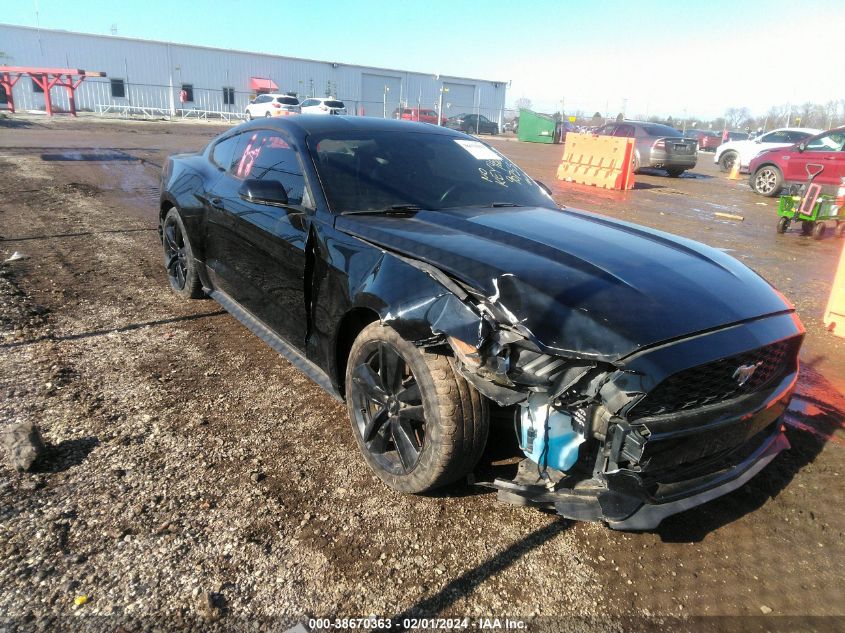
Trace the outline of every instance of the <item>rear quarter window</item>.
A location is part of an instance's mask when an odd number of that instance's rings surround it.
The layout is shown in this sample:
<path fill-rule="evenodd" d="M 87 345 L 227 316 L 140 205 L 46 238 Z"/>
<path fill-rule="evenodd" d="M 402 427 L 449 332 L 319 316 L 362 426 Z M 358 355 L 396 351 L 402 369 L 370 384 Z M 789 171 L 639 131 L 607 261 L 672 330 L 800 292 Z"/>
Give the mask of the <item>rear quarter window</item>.
<path fill-rule="evenodd" d="M 239 140 L 240 134 L 236 134 L 216 142 L 212 149 L 211 159 L 214 164 L 224 170 L 228 170 L 232 163 L 232 158 L 234 150 Z"/>

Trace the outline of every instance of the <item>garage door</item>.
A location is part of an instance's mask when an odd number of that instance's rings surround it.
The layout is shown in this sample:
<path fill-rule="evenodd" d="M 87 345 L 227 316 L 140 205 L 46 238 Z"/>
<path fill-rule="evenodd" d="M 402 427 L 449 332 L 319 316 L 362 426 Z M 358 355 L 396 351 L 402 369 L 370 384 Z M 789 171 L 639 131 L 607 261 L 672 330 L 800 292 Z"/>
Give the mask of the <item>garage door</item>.
<path fill-rule="evenodd" d="M 386 86 L 389 90 L 386 94 L 386 112 L 387 118 L 392 118 L 394 110 L 399 107 L 401 79 L 395 77 L 371 74 L 362 74 L 361 105 L 366 116 L 380 117 L 384 115 L 385 107 L 384 103 Z"/>
<path fill-rule="evenodd" d="M 449 89 L 445 92 L 443 98 L 443 111 L 446 118 L 466 113 L 474 113 L 476 108 L 475 99 L 475 85 L 448 83 L 444 83 L 444 87 Z"/>

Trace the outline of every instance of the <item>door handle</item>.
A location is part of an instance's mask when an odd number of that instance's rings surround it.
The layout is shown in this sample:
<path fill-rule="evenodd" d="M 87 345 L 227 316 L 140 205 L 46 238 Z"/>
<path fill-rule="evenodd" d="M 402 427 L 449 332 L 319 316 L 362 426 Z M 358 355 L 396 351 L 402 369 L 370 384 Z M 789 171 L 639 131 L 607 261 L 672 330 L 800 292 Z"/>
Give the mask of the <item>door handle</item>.
<path fill-rule="evenodd" d="M 219 197 L 215 197 L 211 199 L 212 204 L 216 205 L 220 205 L 222 202 L 222 201 Z"/>

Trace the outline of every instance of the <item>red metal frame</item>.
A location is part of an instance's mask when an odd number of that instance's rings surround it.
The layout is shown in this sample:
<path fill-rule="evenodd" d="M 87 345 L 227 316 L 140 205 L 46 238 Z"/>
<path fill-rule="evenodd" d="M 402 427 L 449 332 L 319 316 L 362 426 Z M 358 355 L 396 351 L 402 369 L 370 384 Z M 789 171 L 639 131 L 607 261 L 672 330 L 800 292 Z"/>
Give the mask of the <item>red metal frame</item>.
<path fill-rule="evenodd" d="M 80 69 L 1 66 L 0 67 L 0 85 L 5 89 L 9 111 L 15 113 L 15 108 L 12 88 L 23 75 L 30 75 L 34 83 L 40 87 L 44 93 L 46 114 L 52 117 L 53 111 L 50 95 L 50 91 L 55 85 L 67 89 L 71 115 L 76 117 L 75 91 L 86 77 L 106 77 L 105 72 L 89 71 Z"/>

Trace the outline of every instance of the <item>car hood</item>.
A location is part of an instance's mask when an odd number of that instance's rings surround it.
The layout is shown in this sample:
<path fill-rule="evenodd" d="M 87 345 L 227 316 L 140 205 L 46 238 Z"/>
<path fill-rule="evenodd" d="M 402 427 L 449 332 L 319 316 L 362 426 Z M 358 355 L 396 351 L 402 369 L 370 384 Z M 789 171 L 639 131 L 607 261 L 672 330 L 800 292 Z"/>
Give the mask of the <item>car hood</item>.
<path fill-rule="evenodd" d="M 429 263 L 482 293 L 529 330 L 537 344 L 549 352 L 614 361 L 647 346 L 793 308 L 765 279 L 725 253 L 680 237 L 578 211 L 543 208 L 469 208 L 418 212 L 415 216 L 351 215 L 337 217 L 336 228 L 384 248 Z"/>

